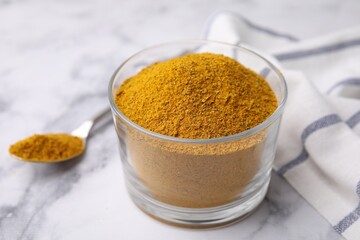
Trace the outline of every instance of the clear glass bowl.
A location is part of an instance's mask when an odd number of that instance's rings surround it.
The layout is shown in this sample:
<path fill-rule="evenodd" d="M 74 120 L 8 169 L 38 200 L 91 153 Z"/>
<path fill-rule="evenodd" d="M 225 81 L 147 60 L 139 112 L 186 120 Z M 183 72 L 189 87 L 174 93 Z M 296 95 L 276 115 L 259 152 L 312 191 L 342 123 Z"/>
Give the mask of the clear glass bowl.
<path fill-rule="evenodd" d="M 120 153 L 128 192 L 136 205 L 147 214 L 161 221 L 178 226 L 196 228 L 217 227 L 243 218 L 251 213 L 261 202 L 264 198 L 268 188 L 280 122 L 287 94 L 286 84 L 282 74 L 273 64 L 257 53 L 245 47 L 212 41 L 198 40 L 185 41 L 168 43 L 145 49 L 126 60 L 115 72 L 110 82 L 109 89 L 109 97 L 115 126 L 119 141 Z M 236 60 L 264 77 L 276 95 L 278 102 L 278 108 L 267 120 L 253 128 L 235 135 L 220 138 L 208 139 L 183 139 L 162 135 L 143 128 L 130 120 L 119 110 L 114 101 L 114 95 L 121 84 L 130 77 L 136 74 L 143 68 L 157 62 L 169 59 L 189 53 L 199 53 L 208 52 L 223 54 Z"/>

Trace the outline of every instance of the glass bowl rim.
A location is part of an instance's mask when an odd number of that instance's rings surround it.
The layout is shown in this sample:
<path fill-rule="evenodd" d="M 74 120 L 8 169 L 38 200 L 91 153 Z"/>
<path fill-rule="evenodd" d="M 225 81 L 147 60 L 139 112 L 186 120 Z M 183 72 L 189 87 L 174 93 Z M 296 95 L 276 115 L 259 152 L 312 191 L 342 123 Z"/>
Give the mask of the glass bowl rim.
<path fill-rule="evenodd" d="M 188 40 L 185 40 L 166 42 L 149 47 L 137 52 L 125 60 L 114 72 L 110 80 L 108 88 L 108 95 L 111 109 L 113 113 L 129 125 L 139 131 L 152 137 L 174 142 L 197 144 L 215 143 L 233 141 L 253 135 L 265 129 L 281 116 L 288 96 L 287 85 L 283 74 L 276 66 L 267 59 L 252 48 L 247 47 L 241 44 L 235 45 L 229 43 L 218 41 L 198 39 L 192 39 Z M 120 111 L 115 103 L 113 95 L 113 86 L 117 76 L 125 65 L 131 60 L 145 52 L 155 49 L 172 45 L 191 44 L 212 44 L 235 48 L 241 51 L 246 52 L 251 55 L 254 55 L 263 60 L 277 75 L 280 81 L 281 90 L 283 90 L 282 97 L 275 111 L 263 122 L 245 131 L 235 134 L 223 137 L 204 139 L 178 138 L 154 132 L 142 127 L 129 119 Z"/>

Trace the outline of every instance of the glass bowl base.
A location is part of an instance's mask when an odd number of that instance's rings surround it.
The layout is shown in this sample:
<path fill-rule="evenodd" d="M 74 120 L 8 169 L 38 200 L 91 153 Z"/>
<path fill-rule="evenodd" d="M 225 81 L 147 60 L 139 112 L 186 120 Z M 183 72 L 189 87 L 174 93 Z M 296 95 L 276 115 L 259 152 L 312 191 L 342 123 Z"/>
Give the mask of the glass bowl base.
<path fill-rule="evenodd" d="M 127 187 L 129 194 L 135 205 L 148 215 L 153 218 L 161 222 L 177 227 L 201 229 L 212 228 L 217 228 L 224 227 L 243 220 L 252 214 L 264 199 L 270 182 L 268 181 L 254 192 L 238 200 L 225 205 L 208 208 L 186 208 L 169 205 L 156 200 L 142 193 L 132 186 L 127 182 Z"/>

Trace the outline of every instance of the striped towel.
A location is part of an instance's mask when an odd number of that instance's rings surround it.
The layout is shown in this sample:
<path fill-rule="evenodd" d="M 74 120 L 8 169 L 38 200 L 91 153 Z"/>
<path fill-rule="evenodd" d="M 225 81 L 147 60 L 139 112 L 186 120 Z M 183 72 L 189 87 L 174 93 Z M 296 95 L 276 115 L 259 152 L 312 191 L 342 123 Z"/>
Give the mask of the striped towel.
<path fill-rule="evenodd" d="M 282 69 L 287 81 L 289 92 L 288 100 L 282 121 L 274 167 L 277 172 L 281 175 L 316 209 L 331 223 L 336 231 L 348 239 L 355 240 L 360 240 L 360 106 L 360 28 L 353 29 L 314 39 L 300 41 L 295 37 L 257 25 L 232 12 L 221 12 L 216 14 L 210 19 L 205 32 L 205 38 L 237 44 L 250 45 L 260 50 Z"/>

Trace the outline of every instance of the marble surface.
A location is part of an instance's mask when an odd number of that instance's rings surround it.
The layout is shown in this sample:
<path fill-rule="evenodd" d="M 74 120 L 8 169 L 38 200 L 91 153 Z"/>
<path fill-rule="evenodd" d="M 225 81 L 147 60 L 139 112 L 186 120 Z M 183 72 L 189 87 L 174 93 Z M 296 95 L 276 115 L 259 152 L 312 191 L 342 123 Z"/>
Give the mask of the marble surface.
<path fill-rule="evenodd" d="M 99 125 L 90 140 L 86 154 L 78 161 L 49 165 L 23 163 L 10 158 L 7 152 L 8 145 L 33 133 L 53 131 L 68 131 L 107 105 L 107 87 L 110 76 L 118 65 L 133 53 L 147 46 L 166 41 L 188 38 L 200 38 L 207 18 L 216 11 L 230 9 L 238 12 L 252 21 L 290 34 L 301 39 L 319 35 L 360 24 L 360 2 L 355 0 L 337 0 L 305 1 L 267 0 L 175 1 L 159 0 L 155 1 L 137 0 L 127 1 L 105 0 L 46 1 L 34 0 L 0 0 L 0 189 L 0 240 L 27 239 L 227 239 L 325 239 L 329 240 L 342 239 L 321 216 L 298 195 L 282 178 L 274 174 L 266 199 L 252 216 L 241 222 L 226 228 L 202 231 L 182 229 L 168 226 L 151 219 L 134 206 L 126 193 L 114 129 L 109 120 Z"/>

